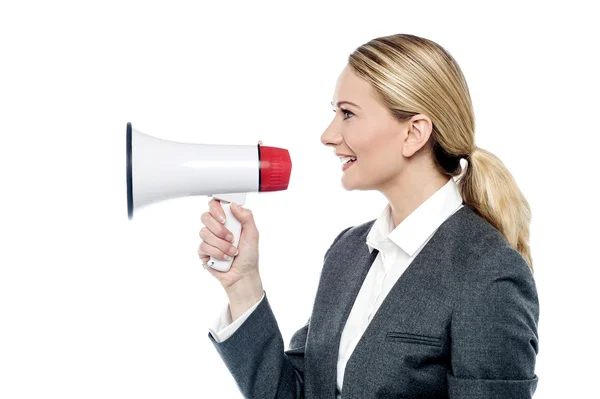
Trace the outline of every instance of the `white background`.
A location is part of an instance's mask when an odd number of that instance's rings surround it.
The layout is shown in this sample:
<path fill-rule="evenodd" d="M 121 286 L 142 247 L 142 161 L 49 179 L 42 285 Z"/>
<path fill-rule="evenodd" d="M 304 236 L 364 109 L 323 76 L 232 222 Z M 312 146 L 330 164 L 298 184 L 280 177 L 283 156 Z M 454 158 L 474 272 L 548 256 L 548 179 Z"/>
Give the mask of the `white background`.
<path fill-rule="evenodd" d="M 220 284 L 202 268 L 196 254 L 201 214 L 207 210 L 208 197 L 187 197 L 155 204 L 127 220 L 125 166 L 125 128 L 128 121 L 138 130 L 168 140 L 212 144 L 257 144 L 288 148 L 294 164 L 288 191 L 249 195 L 246 206 L 253 210 L 261 236 L 260 271 L 285 343 L 309 316 L 325 251 L 340 230 L 377 218 L 387 202 L 378 192 L 346 191 L 340 186 L 340 162 L 319 138 L 333 117 L 330 104 L 337 78 L 353 49 L 377 36 L 407 32 L 437 41 L 457 59 L 468 81 L 476 115 L 476 144 L 498 155 L 514 175 L 532 208 L 531 244 L 541 308 L 537 398 L 589 397 L 597 393 L 598 361 L 598 224 L 597 166 L 599 89 L 598 24 L 590 2 L 473 2 L 377 1 L 347 2 L 149 2 L 120 1 L 108 2 L 2 2 L 0 9 L 0 234 L 0 398 L 237 398 L 242 397 L 207 335 L 207 327 L 227 301 Z"/>

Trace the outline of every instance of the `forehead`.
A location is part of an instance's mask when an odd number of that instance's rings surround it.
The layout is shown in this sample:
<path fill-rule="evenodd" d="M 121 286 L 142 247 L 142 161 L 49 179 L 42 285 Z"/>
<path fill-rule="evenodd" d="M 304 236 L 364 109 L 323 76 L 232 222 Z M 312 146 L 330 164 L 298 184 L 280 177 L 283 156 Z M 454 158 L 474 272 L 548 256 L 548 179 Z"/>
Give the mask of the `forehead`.
<path fill-rule="evenodd" d="M 354 73 L 352 69 L 348 66 L 346 66 L 340 75 L 337 81 L 333 101 L 335 105 L 339 101 L 349 101 L 354 102 L 361 106 L 368 103 L 375 101 L 371 85 Z"/>

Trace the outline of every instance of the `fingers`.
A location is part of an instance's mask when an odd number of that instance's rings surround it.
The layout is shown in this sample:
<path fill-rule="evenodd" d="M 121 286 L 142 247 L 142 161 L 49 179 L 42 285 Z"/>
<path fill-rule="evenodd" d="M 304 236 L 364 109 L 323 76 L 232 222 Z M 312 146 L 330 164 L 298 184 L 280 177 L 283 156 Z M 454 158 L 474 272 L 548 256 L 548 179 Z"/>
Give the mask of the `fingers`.
<path fill-rule="evenodd" d="M 230 260 L 232 256 L 237 255 L 237 249 L 231 245 L 230 248 L 232 249 L 224 251 L 218 247 L 213 246 L 204 241 L 199 245 L 198 253 L 200 257 L 207 255 L 216 259 L 226 260 Z"/>
<path fill-rule="evenodd" d="M 205 226 L 200 230 L 199 234 L 203 241 L 198 248 L 198 254 L 201 258 L 206 256 L 213 257 L 217 259 L 228 260 L 230 256 L 236 256 L 238 252 L 236 248 L 231 244 L 234 240 L 233 234 L 222 224 L 215 219 L 215 214 L 218 218 L 219 212 L 223 212 L 220 202 L 217 200 L 209 202 L 211 211 L 201 214 L 201 221 Z"/>
<path fill-rule="evenodd" d="M 216 198 L 212 198 L 209 202 L 209 211 L 210 213 L 214 218 L 222 223 L 225 223 L 225 214 L 221 205 L 220 201 L 215 199 Z"/>
<path fill-rule="evenodd" d="M 201 215 L 201 221 L 212 234 L 221 239 L 226 241 L 233 242 L 233 236 L 231 233 L 223 224 L 219 223 L 211 213 L 206 212 Z"/>
<path fill-rule="evenodd" d="M 200 260 L 204 263 L 208 262 L 210 259 L 210 255 L 204 254 L 201 248 L 201 245 L 199 245 L 197 249 L 197 253 L 199 257 Z"/>
<path fill-rule="evenodd" d="M 211 232 L 208 228 L 205 227 L 200 230 L 200 237 L 204 240 L 203 244 L 207 244 L 207 246 L 215 249 L 215 251 L 210 252 L 204 251 L 204 253 L 224 259 L 222 255 L 224 253 L 234 256 L 237 255 L 237 250 L 230 242 L 218 237 Z"/>

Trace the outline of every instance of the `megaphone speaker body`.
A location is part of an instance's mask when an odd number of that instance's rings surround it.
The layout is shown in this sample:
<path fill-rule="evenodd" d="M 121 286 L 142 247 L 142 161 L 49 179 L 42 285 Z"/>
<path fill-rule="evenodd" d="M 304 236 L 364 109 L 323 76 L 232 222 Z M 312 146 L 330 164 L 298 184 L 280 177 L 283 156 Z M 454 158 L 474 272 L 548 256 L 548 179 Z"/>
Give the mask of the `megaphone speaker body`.
<path fill-rule="evenodd" d="M 200 195 L 211 196 L 222 200 L 222 206 L 228 216 L 226 226 L 235 236 L 233 245 L 237 246 L 241 228 L 229 208 L 229 202 L 235 202 L 240 205 L 244 204 L 246 192 L 278 191 L 287 189 L 291 172 L 291 162 L 288 151 L 280 148 L 251 145 L 214 145 L 176 142 L 161 139 L 136 131 L 128 122 L 126 137 L 127 206 L 129 219 L 133 218 L 135 212 L 150 204 L 173 198 Z M 228 271 L 233 260 L 225 261 L 211 258 L 210 266 L 218 270 Z"/>

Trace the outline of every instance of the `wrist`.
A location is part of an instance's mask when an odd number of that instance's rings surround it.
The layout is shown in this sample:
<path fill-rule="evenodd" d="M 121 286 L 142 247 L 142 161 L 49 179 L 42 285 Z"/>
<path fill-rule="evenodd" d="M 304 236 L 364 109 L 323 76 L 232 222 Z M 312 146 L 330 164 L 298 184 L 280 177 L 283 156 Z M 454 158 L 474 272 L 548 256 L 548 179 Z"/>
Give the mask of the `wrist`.
<path fill-rule="evenodd" d="M 225 289 L 227 295 L 231 306 L 237 308 L 243 308 L 248 309 L 258 302 L 261 298 L 263 294 L 262 280 L 257 274 L 252 276 L 244 277 Z"/>

